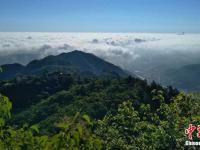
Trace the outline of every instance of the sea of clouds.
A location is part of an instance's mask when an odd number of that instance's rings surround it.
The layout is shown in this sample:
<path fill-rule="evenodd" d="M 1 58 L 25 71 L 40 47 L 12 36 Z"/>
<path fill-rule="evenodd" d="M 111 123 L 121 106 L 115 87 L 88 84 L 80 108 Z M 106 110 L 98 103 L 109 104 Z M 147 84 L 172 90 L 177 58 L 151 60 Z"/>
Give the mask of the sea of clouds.
<path fill-rule="evenodd" d="M 185 34 L 185 35 L 173 33 L 24 33 L 12 33 L 0 32 L 0 64 L 13 63 L 19 63 L 26 64 L 30 61 L 34 59 L 40 59 L 46 56 L 51 55 L 56 55 L 65 52 L 69 52 L 75 50 L 80 50 L 86 52 L 92 53 L 114 64 L 118 65 L 127 70 L 134 72 L 151 72 L 157 69 L 179 67 L 183 65 L 196 63 L 200 63 L 200 34 Z"/>

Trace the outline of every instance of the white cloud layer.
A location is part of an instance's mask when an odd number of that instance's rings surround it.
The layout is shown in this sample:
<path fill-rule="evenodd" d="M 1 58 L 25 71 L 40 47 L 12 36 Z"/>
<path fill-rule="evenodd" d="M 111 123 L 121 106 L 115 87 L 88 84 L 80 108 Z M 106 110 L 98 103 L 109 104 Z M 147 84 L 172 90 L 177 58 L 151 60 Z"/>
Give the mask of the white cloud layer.
<path fill-rule="evenodd" d="M 138 70 L 142 72 L 147 72 L 151 69 L 171 67 L 178 67 L 185 64 L 200 63 L 200 34 L 190 34 L 180 35 L 173 33 L 169 34 L 165 33 L 5 33 L 1 32 L 0 35 L 0 64 L 16 62 L 25 64 L 33 59 L 37 59 L 42 58 L 48 55 L 55 55 L 64 52 L 68 52 L 76 49 L 77 50 L 93 53 L 98 56 L 121 67 L 130 71 L 134 71 Z"/>

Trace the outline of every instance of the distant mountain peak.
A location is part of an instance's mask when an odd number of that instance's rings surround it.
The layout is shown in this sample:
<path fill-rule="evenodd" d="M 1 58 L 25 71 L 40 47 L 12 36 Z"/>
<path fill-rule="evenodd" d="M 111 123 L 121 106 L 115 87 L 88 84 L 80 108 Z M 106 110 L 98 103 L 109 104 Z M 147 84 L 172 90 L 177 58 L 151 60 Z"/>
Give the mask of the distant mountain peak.
<path fill-rule="evenodd" d="M 62 53 L 58 55 L 55 56 L 51 55 L 39 60 L 34 60 L 29 63 L 25 66 L 18 64 L 3 65 L 4 67 L 4 72 L 0 74 L 0 80 L 9 79 L 13 78 L 19 75 L 26 75 L 39 74 L 43 73 L 48 72 L 60 71 L 68 73 L 72 72 L 83 73 L 89 73 L 100 76 L 102 75 L 127 76 L 128 74 L 127 72 L 123 70 L 119 67 L 112 64 L 92 54 L 77 50 L 76 50 L 66 53 Z M 16 69 L 19 68 L 21 69 Z"/>
<path fill-rule="evenodd" d="M 71 54 L 88 54 L 88 53 L 78 50 L 72 50 L 74 51 L 67 52 L 63 52 L 56 56 L 63 56 Z"/>

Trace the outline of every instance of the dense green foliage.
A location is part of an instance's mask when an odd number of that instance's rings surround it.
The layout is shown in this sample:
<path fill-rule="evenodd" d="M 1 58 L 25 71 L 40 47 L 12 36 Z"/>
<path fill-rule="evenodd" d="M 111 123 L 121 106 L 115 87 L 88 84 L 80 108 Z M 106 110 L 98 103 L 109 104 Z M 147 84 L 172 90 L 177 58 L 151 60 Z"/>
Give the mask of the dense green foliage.
<path fill-rule="evenodd" d="M 155 111 L 150 104 L 141 103 L 137 112 L 133 105 L 133 101 L 125 101 L 120 104 L 116 112 L 108 112 L 103 119 L 93 121 L 86 115 L 81 115 L 76 113 L 75 117 L 65 117 L 57 123 L 55 124 L 56 132 L 47 134 L 41 134 L 38 125 L 27 126 L 26 124 L 21 127 L 9 126 L 4 123 L 0 125 L 1 130 L 0 135 L 0 149 L 20 149 L 38 149 L 81 149 L 89 149 L 93 150 L 98 149 L 122 149 L 126 150 L 139 149 L 145 149 L 150 150 L 159 149 L 185 149 L 184 143 L 188 139 L 184 132 L 185 129 L 189 123 L 198 124 L 200 113 L 199 99 L 197 96 L 187 95 L 181 93 L 172 98 L 172 103 L 167 104 L 163 96 L 163 92 L 159 90 L 152 90 L 153 101 L 159 101 L 160 104 Z M 1 96 L 0 100 L 1 104 L 1 120 L 6 121 L 10 115 L 11 104 L 6 96 Z M 195 139 L 196 131 L 193 134 Z M 188 147 L 192 149 L 196 147 Z"/>
<path fill-rule="evenodd" d="M 185 142 L 188 138 L 184 131 L 188 126 L 190 122 L 197 126 L 199 122 L 200 117 L 199 93 L 194 93 L 191 95 L 184 94 L 171 87 L 162 87 L 154 82 L 150 85 L 145 81 L 130 76 L 126 78 L 109 78 L 90 76 L 84 77 L 74 74 L 73 75 L 57 72 L 38 76 L 20 77 L 7 81 L 2 81 L 0 85 L 0 92 L 5 95 L 11 98 L 12 104 L 7 97 L 0 95 L 0 149 L 17 150 L 24 150 L 52 149 L 58 150 L 62 149 L 81 150 L 115 149 L 124 150 L 145 149 L 150 150 L 181 149 L 185 149 Z M 195 136 L 197 132 L 193 133 L 194 139 L 198 140 Z M 13 108 L 12 117 L 10 112 L 13 104 Z M 188 147 L 194 150 L 195 147 Z"/>
<path fill-rule="evenodd" d="M 134 102 L 133 105 L 138 110 L 141 103 L 150 104 L 154 110 L 159 106 L 159 101 L 153 101 L 151 91 L 154 89 L 162 90 L 165 98 L 165 103 L 170 103 L 171 98 L 179 93 L 177 90 L 170 87 L 164 88 L 154 82 L 150 85 L 145 81 L 131 77 L 124 78 L 108 79 L 92 77 L 84 77 L 68 75 L 68 74 L 53 73 L 53 74 L 46 75 L 42 76 L 18 78 L 18 79 L 7 81 L 2 82 L 0 87 L 0 91 L 5 95 L 6 95 L 12 100 L 14 113 L 13 117 L 10 121 L 11 124 L 19 125 L 23 125 L 24 123 L 33 124 L 38 124 L 42 127 L 42 132 L 49 132 L 46 130 L 54 131 L 53 123 L 60 119 L 62 119 L 65 115 L 72 116 L 76 114 L 76 112 L 86 113 L 87 114 L 94 119 L 100 119 L 104 117 L 108 111 L 116 112 L 118 105 L 122 103 L 123 101 L 130 100 Z"/>
<path fill-rule="evenodd" d="M 0 149 L 5 150 L 3 149 L 14 150 L 30 150 L 36 150 L 55 149 L 59 149 L 57 150 L 63 149 L 76 150 L 80 149 L 87 150 L 96 150 L 101 149 L 101 140 L 97 137 L 91 132 L 92 123 L 87 115 L 83 115 L 81 118 L 79 113 L 78 112 L 74 118 L 66 118 L 68 117 L 63 118 L 63 120 L 56 125 L 59 130 L 56 134 L 47 136 L 48 135 L 41 135 L 39 134 L 39 130 L 37 125 L 33 125 L 29 127 L 27 126 L 29 125 L 25 125 L 21 128 L 18 128 L 9 126 L 5 126 L 4 120 L 8 118 L 6 117 L 10 116 L 10 112 L 11 104 L 7 97 L 1 96 L 0 99 L 1 106 L 0 109 L 0 114 L 1 114 L 0 118 L 1 122 L 0 129 Z"/>
<path fill-rule="evenodd" d="M 189 96 L 183 95 L 185 94 L 180 94 L 173 98 L 173 103 L 169 104 L 164 103 L 164 99 L 161 94 L 155 96 L 155 100 L 160 100 L 161 104 L 159 108 L 155 111 L 151 111 L 151 106 L 148 104 L 144 104 L 140 105 L 140 111 L 136 111 L 132 106 L 132 104 L 130 101 L 124 102 L 120 105 L 116 114 L 107 114 L 103 120 L 98 121 L 98 127 L 96 131 L 96 134 L 103 138 L 106 149 L 147 149 L 151 150 L 156 149 L 185 149 L 184 144 L 187 138 L 184 134 L 184 130 L 187 126 L 191 122 L 198 125 L 199 116 L 200 114 L 199 107 L 199 99 L 193 99 Z M 193 135 L 195 136 L 195 132 Z M 162 93 L 161 91 L 158 92 Z"/>

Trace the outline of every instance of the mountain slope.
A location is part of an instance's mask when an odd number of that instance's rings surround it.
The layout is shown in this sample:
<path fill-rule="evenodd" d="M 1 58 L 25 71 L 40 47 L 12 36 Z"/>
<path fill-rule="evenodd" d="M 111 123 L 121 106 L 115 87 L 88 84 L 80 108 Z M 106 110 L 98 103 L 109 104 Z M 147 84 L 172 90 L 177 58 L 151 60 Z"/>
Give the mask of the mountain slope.
<path fill-rule="evenodd" d="M 165 73 L 165 79 L 163 81 L 164 84 L 169 84 L 180 89 L 187 91 L 199 91 L 200 89 L 200 77 L 199 79 L 200 73 L 200 64 L 193 64 L 191 65 L 187 65 L 177 69 L 169 70 Z"/>
<path fill-rule="evenodd" d="M 21 64 L 16 64 L 2 65 L 3 73 L 0 74 L 0 80 L 10 79 L 20 75 L 24 75 L 41 74 L 47 72 L 53 72 L 58 71 L 68 73 L 74 72 L 79 73 L 83 73 L 97 75 L 109 75 L 122 76 L 126 76 L 129 74 L 121 69 L 121 68 L 114 65 L 99 58 L 92 54 L 87 53 L 76 50 L 68 53 L 63 53 L 59 55 L 55 56 L 49 56 L 44 58 L 40 60 L 34 60 L 25 66 L 19 65 Z"/>
<path fill-rule="evenodd" d="M 104 79 L 97 77 L 96 78 L 90 77 L 86 78 L 80 77 L 64 74 L 55 73 L 47 76 L 31 76 L 17 81 L 13 80 L 0 82 L 0 93 L 9 96 L 13 104 L 13 118 L 11 122 L 16 125 L 23 125 L 24 123 L 33 124 L 39 124 L 43 130 L 54 130 L 53 124 L 62 118 L 66 116 L 72 116 L 79 112 L 83 114 L 87 114 L 95 119 L 99 119 L 103 117 L 107 112 L 112 112 L 114 113 L 117 108 L 118 104 L 120 104 L 128 99 L 133 102 L 134 108 L 140 110 L 139 104 L 150 104 L 153 111 L 159 106 L 159 102 L 155 100 L 152 100 L 152 90 L 162 90 L 164 98 L 166 103 L 170 103 L 172 97 L 179 93 L 177 90 L 170 87 L 165 88 L 155 83 L 153 83 L 150 85 L 145 81 L 130 76 L 125 78 L 122 78 L 118 80 L 114 79 Z"/>

